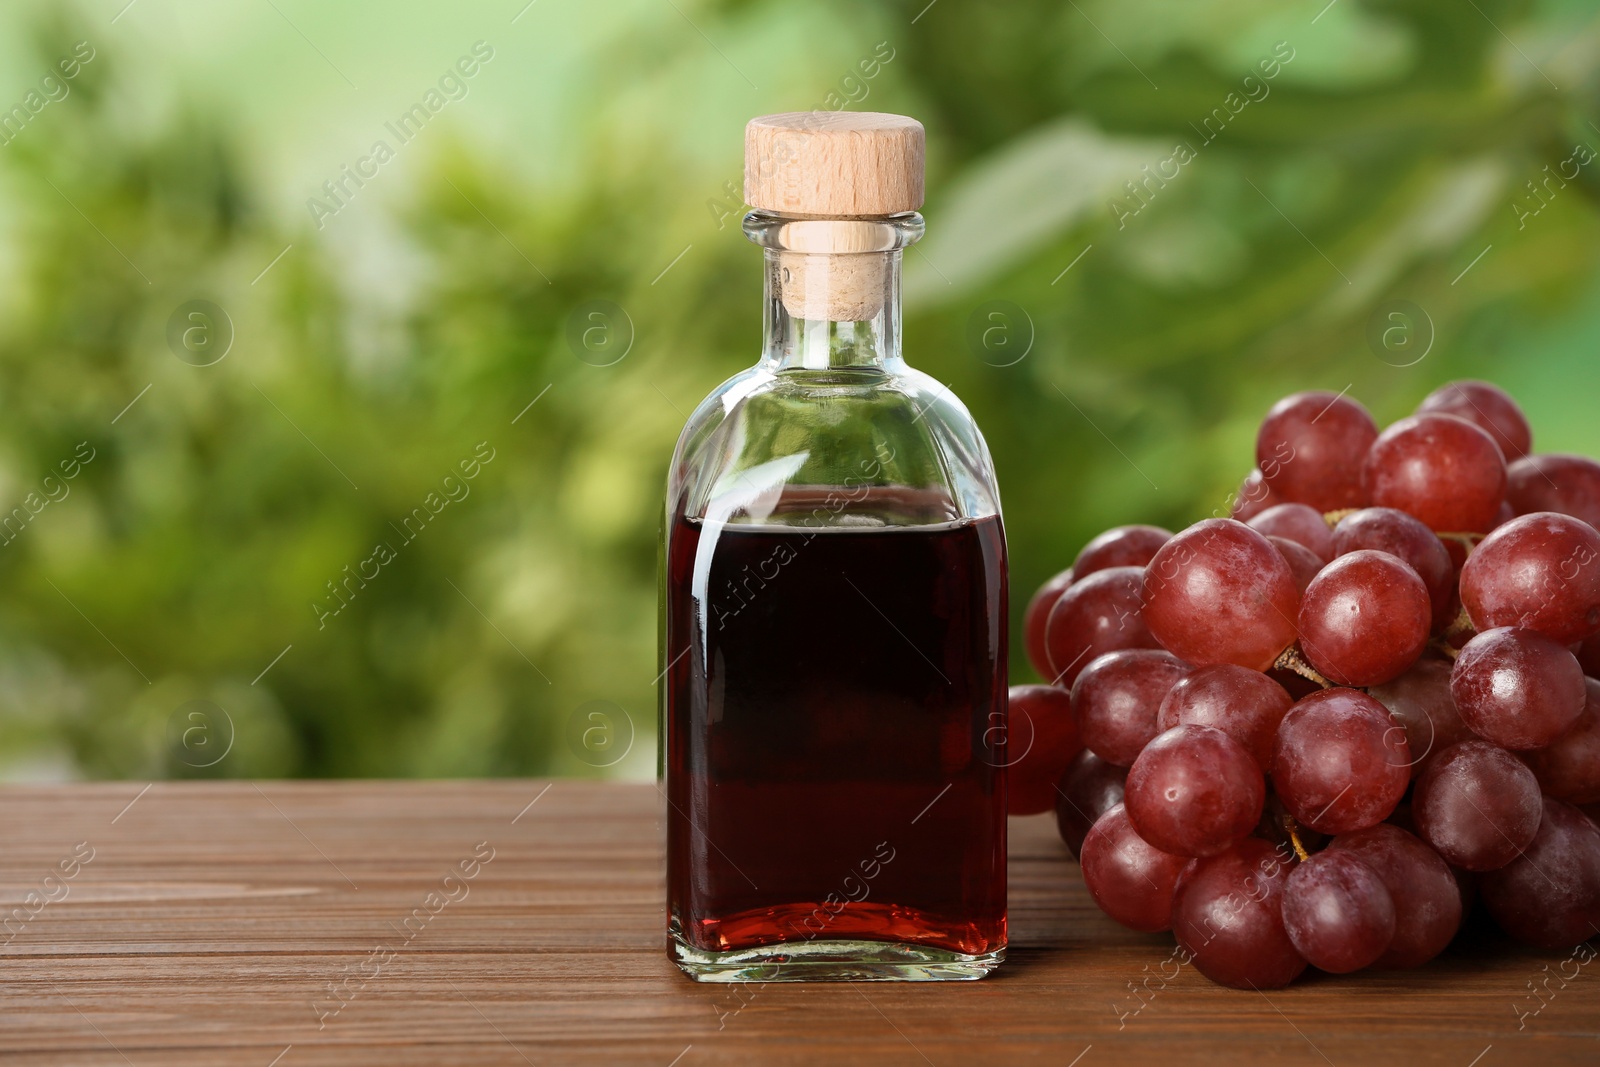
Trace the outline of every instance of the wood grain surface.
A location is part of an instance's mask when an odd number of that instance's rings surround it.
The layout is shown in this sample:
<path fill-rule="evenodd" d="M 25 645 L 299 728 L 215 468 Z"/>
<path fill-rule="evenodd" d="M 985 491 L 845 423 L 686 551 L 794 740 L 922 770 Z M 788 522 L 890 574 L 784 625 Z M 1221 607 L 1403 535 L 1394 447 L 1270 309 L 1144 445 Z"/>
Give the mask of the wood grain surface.
<path fill-rule="evenodd" d="M 6 1064 L 218 1064 L 289 1067 L 317 1064 L 646 1064 L 687 1067 L 710 1063 L 1101 1064 L 1433 1064 L 1461 1067 L 1600 1062 L 1600 966 L 1516 947 L 1486 929 L 1473 929 L 1422 971 L 1311 978 L 1267 995 L 1223 989 L 1170 961 L 1170 939 L 1124 932 L 1094 909 L 1047 816 L 1012 821 L 1011 959 L 981 983 L 706 986 L 683 979 L 663 956 L 661 800 L 652 785 L 506 782 L 124 783 L 0 789 L 0 896 L 11 919 L 0 931 L 0 1059 Z"/>

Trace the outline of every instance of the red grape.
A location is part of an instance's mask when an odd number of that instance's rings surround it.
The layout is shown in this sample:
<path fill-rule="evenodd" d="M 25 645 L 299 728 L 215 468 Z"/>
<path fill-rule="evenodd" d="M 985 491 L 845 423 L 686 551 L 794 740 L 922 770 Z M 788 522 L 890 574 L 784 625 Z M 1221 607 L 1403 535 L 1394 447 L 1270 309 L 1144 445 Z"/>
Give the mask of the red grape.
<path fill-rule="evenodd" d="M 1008 777 L 1008 812 L 1012 815 L 1029 815 L 1049 810 L 1053 804 L 1055 784 L 1067 766 L 1083 747 L 1076 719 L 1072 712 L 1070 693 L 1066 689 L 1045 685 L 1012 686 L 1009 691 L 1009 723 L 1007 727 Z"/>
<path fill-rule="evenodd" d="M 1450 864 L 1471 871 L 1492 871 L 1512 861 L 1531 841 L 1539 825 L 1542 801 L 1539 785 L 1532 771 L 1509 752 L 1485 741 L 1469 740 L 1443 750 L 1416 782 L 1411 809 L 1419 835 Z"/>
<path fill-rule="evenodd" d="M 1462 600 L 1474 625 L 1479 631 L 1499 626 L 1519 626 L 1537 630 L 1564 644 L 1580 641 L 1600 631 L 1600 533 L 1581 520 L 1551 512 L 1538 512 L 1519 517 L 1493 531 L 1474 549 L 1461 570 L 1460 588 Z"/>
<path fill-rule="evenodd" d="M 1127 770 L 1102 760 L 1085 749 L 1069 765 L 1057 784 L 1055 803 L 1058 831 L 1074 856 L 1078 855 L 1087 834 L 1097 820 L 1112 807 L 1122 803 Z"/>
<path fill-rule="evenodd" d="M 1287 503 L 1277 505 L 1262 512 L 1247 521 L 1247 525 L 1266 535 L 1282 538 L 1299 544 L 1308 549 L 1325 564 L 1334 556 L 1331 531 L 1321 512 L 1304 504 Z"/>
<path fill-rule="evenodd" d="M 1537 834 L 1521 856 L 1506 866 L 1483 876 L 1479 886 L 1488 912 L 1505 931 L 1517 939 L 1545 949 L 1566 949 L 1592 938 L 1600 929 L 1600 828 L 1575 807 L 1547 797 Z"/>
<path fill-rule="evenodd" d="M 1455 588 L 1455 570 L 1450 553 L 1443 542 L 1423 523 L 1402 511 L 1374 507 L 1352 512 L 1339 521 L 1332 534 L 1333 553 L 1338 557 L 1363 548 L 1388 552 L 1408 564 L 1422 580 L 1428 590 L 1433 609 L 1433 627 L 1440 630 L 1454 618 L 1452 599 Z"/>
<path fill-rule="evenodd" d="M 1259 823 L 1266 791 L 1262 774 L 1248 750 L 1222 731 L 1209 727 L 1184 725 L 1167 730 L 1150 742 L 1134 761 L 1126 781 L 1124 803 L 1141 836 L 1162 851 L 1189 856 L 1217 855 L 1245 837 Z"/>
<path fill-rule="evenodd" d="M 1373 444 L 1362 467 L 1362 483 L 1373 505 L 1399 509 L 1414 516 L 1436 531 L 1481 532 L 1492 527 L 1506 488 L 1505 460 L 1491 436 L 1475 425 L 1452 415 L 1420 414 L 1403 419 L 1388 427 Z"/>
<path fill-rule="evenodd" d="M 1134 649 L 1105 654 L 1092 661 L 1077 678 L 1072 687 L 1072 707 L 1085 746 L 1109 762 L 1129 767 L 1142 749 L 1158 734 L 1157 716 L 1161 703 L 1174 684 L 1190 671 L 1189 666 L 1163 650 Z"/>
<path fill-rule="evenodd" d="M 1534 630 L 1502 626 L 1478 634 L 1461 649 L 1451 673 L 1451 693 L 1463 721 L 1478 735 L 1505 748 L 1524 750 L 1548 745 L 1574 725 L 1586 705 L 1584 677 L 1575 657 L 1565 646 Z"/>
<path fill-rule="evenodd" d="M 1600 681 L 1586 676 L 1585 681 L 1586 700 L 1584 709 L 1575 725 L 1546 747 L 1522 753 L 1522 759 L 1533 771 L 1544 793 L 1572 804 L 1589 804 L 1600 802 Z"/>
<path fill-rule="evenodd" d="M 1257 440 L 1257 464 L 1266 482 L 1284 501 L 1303 503 L 1323 512 L 1363 506 L 1367 501 L 1360 474 L 1362 460 L 1378 434 L 1368 410 L 1354 400 L 1328 392 L 1314 391 L 1294 394 L 1273 405 L 1260 427 Z"/>
<path fill-rule="evenodd" d="M 1389 890 L 1396 915 L 1395 936 L 1377 963 L 1386 968 L 1418 967 L 1441 952 L 1458 931 L 1463 913 L 1461 891 L 1447 864 L 1426 844 L 1398 826 L 1382 823 L 1373 827 L 1337 837 L 1327 851 L 1350 852 L 1376 872 Z"/>
<path fill-rule="evenodd" d="M 1465 380 L 1448 383 L 1428 395 L 1417 408 L 1418 413 L 1433 412 L 1457 416 L 1475 424 L 1492 436 L 1509 462 L 1527 454 L 1531 447 L 1531 428 L 1522 410 L 1505 391 L 1488 382 Z"/>
<path fill-rule="evenodd" d="M 1141 617 L 1143 567 L 1109 567 L 1075 582 L 1059 598 L 1048 615 L 1045 631 L 1046 656 L 1052 669 L 1052 683 L 1069 687 L 1091 660 L 1107 652 L 1130 648 L 1153 648 L 1160 647 Z"/>
<path fill-rule="evenodd" d="M 1321 832 L 1338 834 L 1373 826 L 1393 812 L 1409 783 L 1409 754 L 1403 731 L 1395 728 L 1383 706 L 1373 698 L 1354 689 L 1332 688 L 1297 701 L 1279 725 L 1274 758 L 1274 787 L 1295 820 Z"/>
<path fill-rule="evenodd" d="M 1324 568 L 1307 588 L 1298 613 L 1299 641 L 1308 661 L 1324 676 L 1340 684 L 1359 686 L 1380 684 L 1395 678 L 1412 665 L 1425 648 L 1434 615 L 1427 586 L 1405 562 L 1387 552 L 1359 549 L 1340 556 Z"/>
<path fill-rule="evenodd" d="M 1138 835 L 1121 804 L 1117 804 L 1100 817 L 1083 842 L 1080 859 L 1084 882 L 1094 900 L 1109 917 L 1126 926 L 1142 932 L 1155 932 L 1171 928 L 1172 899 L 1177 880 L 1191 860 L 1155 849 Z"/>
<path fill-rule="evenodd" d="M 1450 691 L 1451 663 L 1445 660 L 1423 658 L 1408 671 L 1392 681 L 1369 688 L 1369 695 L 1380 701 L 1389 711 L 1391 719 L 1403 728 L 1411 757 L 1410 777 L 1417 778 L 1440 752 L 1456 743 L 1477 737 L 1461 719 Z"/>
<path fill-rule="evenodd" d="M 1192 958 L 1198 970 L 1217 983 L 1237 988 L 1268 989 L 1288 985 L 1307 965 L 1290 940 L 1282 921 L 1281 902 L 1291 866 L 1284 854 L 1260 839 L 1247 838 L 1225 853 L 1191 863 L 1180 878 L 1173 897 L 1172 922 L 1179 946 Z"/>
<path fill-rule="evenodd" d="M 1172 686 L 1159 707 L 1157 729 L 1164 732 L 1180 725 L 1211 726 L 1231 736 L 1248 750 L 1264 772 L 1270 775 L 1278 725 L 1294 701 L 1283 687 L 1262 673 L 1232 664 L 1218 664 L 1195 669 Z"/>
<path fill-rule="evenodd" d="M 1024 639 L 1027 657 L 1031 666 L 1040 677 L 1047 679 L 1053 678 L 1055 672 L 1051 669 L 1045 641 L 1046 626 L 1051 609 L 1074 580 L 1073 568 L 1068 568 L 1052 577 L 1038 589 L 1027 605 L 1024 618 Z"/>
<path fill-rule="evenodd" d="M 1143 589 L 1144 623 L 1159 643 L 1184 661 L 1198 666 L 1226 662 L 1260 670 L 1270 666 L 1295 637 L 1294 619 L 1299 599 L 1288 564 L 1263 535 L 1232 519 L 1210 519 L 1194 524 L 1168 541 L 1145 568 Z"/>
<path fill-rule="evenodd" d="M 1145 566 L 1164 543 L 1172 537 L 1171 531 L 1151 525 L 1129 525 L 1115 527 L 1100 534 L 1085 545 L 1074 562 L 1072 569 L 1079 579 L 1099 570 L 1115 566 Z"/>
<path fill-rule="evenodd" d="M 1289 566 L 1295 587 L 1302 596 L 1312 580 L 1325 564 L 1316 554 L 1299 543 L 1277 536 L 1269 535 L 1267 539 L 1271 542 Z"/>
<path fill-rule="evenodd" d="M 1230 517 L 1240 521 L 1246 521 L 1255 515 L 1283 501 L 1267 484 L 1259 468 L 1253 468 L 1242 483 L 1237 495 L 1232 499 L 1230 506 Z"/>
<path fill-rule="evenodd" d="M 1332 973 L 1419 966 L 1446 948 L 1476 896 L 1512 935 L 1548 948 L 1600 936 L 1600 463 L 1579 456 L 1531 455 L 1532 429 L 1517 403 L 1497 385 L 1464 379 L 1433 390 L 1411 415 L 1380 431 L 1365 408 L 1342 393 L 1300 392 L 1275 403 L 1257 431 L 1255 465 L 1228 504 L 1229 519 L 1206 519 L 1175 534 L 1151 525 L 1114 526 L 1093 539 L 1029 601 L 1022 624 L 1028 660 L 1055 685 L 1012 689 L 1010 811 L 1036 812 L 1053 800 L 1059 834 L 1080 862 L 1089 894 L 1110 918 L 1143 933 L 1173 928 L 1184 959 L 1219 984 L 1261 989 L 1287 985 L 1310 963 Z"/>
<path fill-rule="evenodd" d="M 1600 463 L 1586 457 L 1561 454 L 1530 455 L 1511 464 L 1508 470 L 1507 498 L 1518 515 L 1544 511 L 1556 512 L 1574 517 L 1600 529 Z"/>
<path fill-rule="evenodd" d="M 1351 851 L 1323 851 L 1300 864 L 1290 873 L 1283 893 L 1282 916 L 1286 932 L 1297 951 L 1314 966 L 1331 973 L 1350 973 L 1371 965 L 1388 949 L 1396 930 L 1394 899 L 1378 874 Z"/>

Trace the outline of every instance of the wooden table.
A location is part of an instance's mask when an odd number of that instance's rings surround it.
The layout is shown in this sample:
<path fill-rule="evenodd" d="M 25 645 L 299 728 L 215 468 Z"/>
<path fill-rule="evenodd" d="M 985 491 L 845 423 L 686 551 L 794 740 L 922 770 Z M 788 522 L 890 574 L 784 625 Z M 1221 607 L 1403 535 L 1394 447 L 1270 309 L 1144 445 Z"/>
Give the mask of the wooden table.
<path fill-rule="evenodd" d="M 1422 971 L 1311 978 L 1267 995 L 1223 989 L 1170 963 L 1170 939 L 1125 932 L 1095 911 L 1047 816 L 1012 821 L 1012 956 L 996 974 L 978 983 L 715 986 L 692 984 L 667 963 L 662 948 L 662 857 L 658 793 L 649 785 L 506 782 L 119 783 L 0 789 L 0 895 L 13 918 L 0 932 L 0 1054 L 5 1064 L 232 1064 L 285 1067 L 313 1064 L 645 1064 L 690 1067 L 708 1063 L 1039 1064 L 1188 1063 L 1500 1067 L 1507 1064 L 1600 1063 L 1600 964 L 1560 966 L 1567 955 L 1516 949 L 1489 931 L 1472 932 Z"/>

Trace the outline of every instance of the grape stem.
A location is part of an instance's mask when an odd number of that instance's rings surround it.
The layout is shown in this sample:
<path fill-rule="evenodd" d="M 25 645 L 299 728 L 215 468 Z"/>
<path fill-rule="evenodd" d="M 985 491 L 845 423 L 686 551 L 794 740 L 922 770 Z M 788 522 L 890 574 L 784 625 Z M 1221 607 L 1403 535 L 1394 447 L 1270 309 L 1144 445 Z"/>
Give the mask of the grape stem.
<path fill-rule="evenodd" d="M 1287 832 L 1292 846 L 1299 860 L 1303 862 L 1309 859 L 1309 854 L 1301 840 L 1298 833 L 1299 827 L 1293 816 L 1286 813 L 1283 816 L 1284 826 Z"/>
<path fill-rule="evenodd" d="M 1442 633 L 1442 637 L 1448 640 L 1467 634 L 1475 633 L 1475 627 L 1466 610 L 1463 606 L 1458 614 L 1447 626 Z"/>
<path fill-rule="evenodd" d="M 1356 508 L 1347 508 L 1326 512 L 1322 515 L 1329 528 L 1335 527 L 1344 518 L 1362 509 Z"/>
<path fill-rule="evenodd" d="M 1482 539 L 1487 535 L 1482 533 L 1462 532 L 1436 532 L 1436 536 L 1443 540 L 1450 540 L 1462 545 L 1468 557 Z"/>
<path fill-rule="evenodd" d="M 1333 688 L 1335 684 L 1315 670 L 1305 659 L 1296 646 L 1292 645 L 1283 651 L 1273 665 L 1274 668 L 1292 671 L 1316 683 L 1323 688 Z"/>
<path fill-rule="evenodd" d="M 1460 650 L 1449 643 L 1448 640 L 1435 638 L 1429 643 L 1432 648 L 1444 655 L 1449 659 L 1454 660 L 1458 657 Z"/>

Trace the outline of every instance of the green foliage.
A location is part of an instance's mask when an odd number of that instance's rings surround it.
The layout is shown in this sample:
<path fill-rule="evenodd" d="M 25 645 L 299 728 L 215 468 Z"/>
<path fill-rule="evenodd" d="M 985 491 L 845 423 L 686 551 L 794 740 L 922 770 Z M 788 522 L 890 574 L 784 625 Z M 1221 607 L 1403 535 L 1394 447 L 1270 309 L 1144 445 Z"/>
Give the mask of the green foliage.
<path fill-rule="evenodd" d="M 0 751 L 11 774 L 400 776 L 598 773 L 570 741 L 577 708 L 605 699 L 632 718 L 635 749 L 608 773 L 648 774 L 653 746 L 657 522 L 665 467 L 678 430 L 699 397 L 757 355 L 761 258 L 738 235 L 722 183 L 740 172 L 739 121 L 752 113 L 816 106 L 841 85 L 869 88 L 860 106 L 917 114 L 930 134 L 929 240 L 907 256 L 906 355 L 962 397 L 986 432 L 1000 475 L 1012 552 L 1014 620 L 1031 590 L 1104 525 L 1145 520 L 1177 527 L 1218 510 L 1251 463 L 1255 421 L 1277 395 L 1303 388 L 1349 389 L 1386 422 L 1450 377 L 1488 376 L 1523 396 L 1543 448 L 1599 453 L 1596 163 L 1538 200 L 1529 188 L 1581 144 L 1600 145 L 1594 118 L 1600 24 L 1584 5 L 1442 0 L 1290 5 L 1264 0 L 1159 0 L 981 5 L 877 2 L 806 9 L 754 0 L 609 29 L 606 73 L 573 65 L 569 97 L 525 105 L 530 117 L 557 106 L 587 142 L 560 183 L 537 184 L 483 139 L 443 132 L 404 150 L 411 183 L 361 195 L 321 232 L 301 213 L 288 222 L 249 132 L 181 77 L 168 104 L 133 117 L 125 100 L 132 48 L 96 30 L 97 59 L 0 153 L 0 179 L 9 193 L 0 351 L 0 507 L 29 514 L 0 557 Z M 175 308 L 199 297 L 225 308 L 235 336 L 227 357 L 207 367 L 176 359 L 166 337 Z M 172 742 L 174 715 L 195 698 L 226 709 L 237 738 L 222 762 L 201 768 Z M 609 367 L 581 360 L 568 339 L 575 313 L 599 299 L 626 310 L 633 347 Z M 1371 350 L 1367 327 L 1397 297 L 1421 306 L 1432 322 L 1427 357 Z M 85 34 L 52 14 L 27 65 L 0 87 L 12 99 Z M 971 343 L 998 300 L 1023 310 L 1005 320 L 1026 357 L 1011 365 Z M 94 452 L 59 500 L 27 509 L 82 441 Z M 710 126 L 708 148 L 663 122 L 692 95 Z M 895 54 L 869 82 L 845 80 L 880 40 Z M 1130 194 L 1183 144 L 1194 157 Z M 1261 66 L 1282 40 L 1294 55 L 1269 79 Z M 706 41 L 765 87 L 751 92 Z"/>

